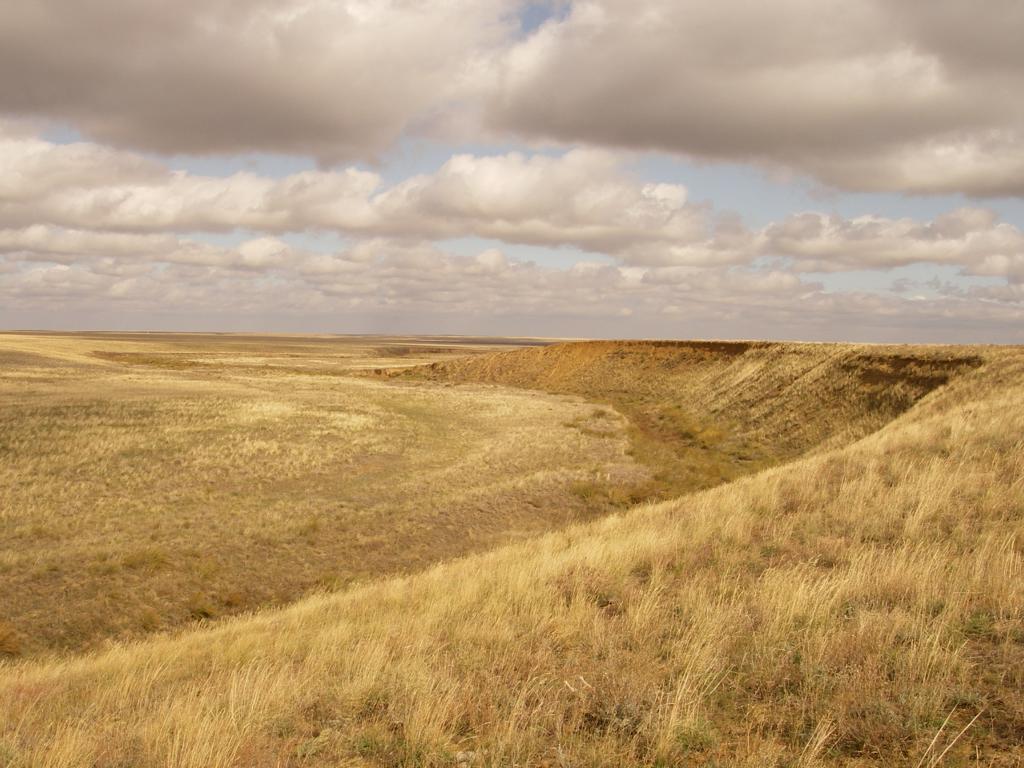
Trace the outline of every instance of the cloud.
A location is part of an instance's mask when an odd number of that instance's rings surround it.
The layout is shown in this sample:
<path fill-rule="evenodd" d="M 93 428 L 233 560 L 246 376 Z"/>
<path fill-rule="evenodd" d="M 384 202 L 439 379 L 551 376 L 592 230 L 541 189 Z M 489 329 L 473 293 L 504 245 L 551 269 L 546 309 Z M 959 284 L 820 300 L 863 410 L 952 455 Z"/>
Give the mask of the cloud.
<path fill-rule="evenodd" d="M 1009 283 L 1016 284 L 1017 296 L 1024 287 L 1024 252 L 1019 251 L 1012 254 L 994 254 L 984 257 L 981 262 L 969 269 L 967 273 L 972 275 L 1005 277 Z"/>
<path fill-rule="evenodd" d="M 10 305 L 38 296 L 40 289 L 67 291 L 67 299 L 137 301 L 139 306 L 180 303 L 180 308 L 220 305 L 227 307 L 258 292 L 272 307 L 282 303 L 323 308 L 502 314 L 532 312 L 603 316 L 644 309 L 657 312 L 683 294 L 731 296 L 794 296 L 821 286 L 803 283 L 793 274 L 734 267 L 633 267 L 583 260 L 561 269 L 510 258 L 499 249 L 486 249 L 472 255 L 455 255 L 429 242 L 371 238 L 332 253 L 294 247 L 274 237 L 255 237 L 230 248 L 167 235 L 129 235 L 40 227 L 20 231 L 0 230 L 0 258 L 17 265 L 0 284 Z"/>
<path fill-rule="evenodd" d="M 686 190 L 681 185 L 644 183 L 623 172 L 620 156 L 605 151 L 573 150 L 559 157 L 537 155 L 530 157 L 517 153 L 488 157 L 455 155 L 434 174 L 414 177 L 376 196 L 373 202 L 378 218 L 377 233 L 394 235 L 405 231 L 414 236 L 451 237 L 468 235 L 533 245 L 568 246 L 609 255 L 631 264 L 716 264 L 734 262 L 738 252 L 727 239 L 738 234 L 731 222 L 717 223 L 706 206 L 687 204 Z"/>
<path fill-rule="evenodd" d="M 519 0 L 283 0 L 186 0 L 172 5 L 127 0 L 37 0 L 6 7 L 0 33 L 0 114 L 66 122 L 103 144 L 165 153 L 226 154 L 258 151 L 313 156 L 325 163 L 377 159 L 405 135 L 428 135 L 477 143 L 495 138 L 664 151 L 697 158 L 751 163 L 813 176 L 826 185 L 847 189 L 998 196 L 1024 193 L 1024 48 L 1019 42 L 1024 10 L 1017 0 L 991 0 L 982 12 L 961 0 L 780 0 L 771 4 L 731 0 L 576 0 L 525 36 L 517 16 L 527 4 Z"/>
<path fill-rule="evenodd" d="M 700 158 L 758 163 L 795 170 L 840 188 L 932 193 L 957 191 L 977 195 L 1024 195 L 1024 109 L 1017 94 L 1024 92 L 1024 47 L 1019 44 L 1024 8 L 1013 0 L 997 0 L 983 10 L 956 1 L 885 3 L 874 0 L 788 0 L 767 4 L 728 0 L 711 4 L 697 0 L 575 0 L 571 13 L 513 46 L 503 60 L 501 75 L 487 102 L 486 121 L 492 130 L 518 136 L 673 152 Z"/>
<path fill-rule="evenodd" d="M 51 254 L 154 253 L 172 262 L 207 263 L 220 257 L 198 242 L 180 240 L 181 233 L 251 231 L 268 235 L 261 252 L 244 256 L 249 269 L 271 264 L 281 250 L 273 238 L 286 233 L 326 231 L 361 240 L 379 239 L 420 241 L 475 237 L 515 244 L 575 249 L 612 258 L 619 265 L 637 267 L 716 267 L 747 264 L 763 258 L 782 260 L 784 270 L 803 272 L 834 272 L 890 269 L 911 264 L 955 265 L 967 274 L 1021 280 L 1024 232 L 982 207 L 962 207 L 928 221 L 867 215 L 850 219 L 811 211 L 793 215 L 758 230 L 748 229 L 736 215 L 689 202 L 681 185 L 644 182 L 625 169 L 622 155 L 603 150 L 577 149 L 558 155 L 509 153 L 491 156 L 455 155 L 435 171 L 385 186 L 378 174 L 353 168 L 302 172 L 276 179 L 243 172 L 225 177 L 199 176 L 177 171 L 139 155 L 84 142 L 61 146 L 29 135 L 0 135 L 0 246 Z"/>
<path fill-rule="evenodd" d="M 580 148 L 559 154 L 454 155 L 436 170 L 387 185 L 377 173 L 354 168 L 308 171 L 277 179 L 246 172 L 223 177 L 188 174 L 139 154 L 86 142 L 63 145 L 48 142 L 15 125 L 0 128 L 0 318 L 63 317 L 73 324 L 107 311 L 114 319 L 163 317 L 169 327 L 224 317 L 273 319 L 267 327 L 288 323 L 379 322 L 378 330 L 398 317 L 420 331 L 439 317 L 480 332 L 594 335 L 745 336 L 935 340 L 1024 340 L 1017 328 L 1024 328 L 1024 233 L 982 206 L 959 208 L 928 221 L 868 215 L 849 219 L 813 211 L 797 214 L 754 231 L 734 215 L 691 202 L 681 185 L 645 182 L 629 171 L 624 153 Z M 913 264 L 952 266 L 980 280 L 913 291 L 908 282 L 882 293 L 832 291 L 806 273 L 890 270 Z M 571 267 L 555 268 L 517 259 L 492 246 L 470 256 L 451 253 L 435 241 L 468 237 L 578 251 Z M 337 251 L 298 248 L 290 233 L 333 232 L 349 242 Z M 244 239 L 235 246 L 218 245 L 201 234 L 239 232 Z"/>
<path fill-rule="evenodd" d="M 85 258 L 117 257 L 130 258 L 166 256 L 174 251 L 180 244 L 177 238 L 167 235 L 141 235 L 116 232 L 102 232 L 71 230 L 41 225 L 34 225 L 21 229 L 10 229 L 0 230 L 0 254 L 12 254 L 34 259 L 58 262 L 70 262 Z"/>
<path fill-rule="evenodd" d="M 470 330 L 480 333 L 601 336 L 659 336 L 950 341 L 1024 341 L 1024 297 L 1019 284 L 951 290 L 940 287 L 925 297 L 833 292 L 786 269 L 744 266 L 632 266 L 584 261 L 560 269 L 514 259 L 496 248 L 459 256 L 428 242 L 373 238 L 334 253 L 299 249 L 273 237 L 256 237 L 231 248 L 161 235 L 139 235 L 139 250 L 100 247 L 109 233 L 52 231 L 0 235 L 0 318 L 21 317 L 20 325 L 92 325 L 97 317 L 132 327 L 194 328 L 224 327 L 324 330 Z M 77 257 L 67 255 L 78 237 Z"/>
<path fill-rule="evenodd" d="M 993 211 L 980 208 L 960 208 L 939 216 L 930 222 L 869 216 L 848 219 L 811 212 L 791 216 L 779 223 L 768 225 L 762 234 L 762 254 L 789 258 L 792 268 L 802 271 L 830 272 L 888 269 L 917 263 L 950 264 L 962 267 L 966 274 L 1012 277 L 1024 257 L 1024 232 L 1010 224 L 999 222 Z"/>
<path fill-rule="evenodd" d="M 289 231 L 344 222 L 358 224 L 369 197 L 380 181 L 376 174 L 350 169 L 335 172 L 307 171 L 278 180 L 241 172 L 228 177 L 197 176 L 174 171 L 161 164 L 131 152 L 114 150 L 88 142 L 60 145 L 34 137 L 0 136 L 0 225 L 15 226 L 45 222 L 69 227 L 145 231 L 187 230 L 228 231 L 238 228 Z"/>
<path fill-rule="evenodd" d="M 388 147 L 411 123 L 429 121 L 432 111 L 466 97 L 495 46 L 507 38 L 513 25 L 506 0 L 434 3 L 427 0 L 258 0 L 182 0 L 169 5 L 155 0 L 79 0 L 70 4 L 56 0 L 6 4 L 0 32 L 0 112 L 68 121 L 88 136 L 113 145 L 169 153 L 227 153 L 266 151 L 313 155 L 325 161 L 372 158 Z"/>
<path fill-rule="evenodd" d="M 241 172 L 228 177 L 204 177 L 175 172 L 129 152 L 117 152 L 89 143 L 57 145 L 36 138 L 10 137 L 0 140 L 0 226 L 23 227 L 43 222 L 68 228 L 147 232 L 230 231 L 238 228 L 277 233 L 324 229 L 353 235 L 437 239 L 473 236 L 534 245 L 566 246 L 613 255 L 634 264 L 710 264 L 734 262 L 748 233 L 732 219 L 715 221 L 707 207 L 686 203 L 686 190 L 679 185 L 645 183 L 624 171 L 620 156 L 600 150 L 574 150 L 560 156 L 509 154 L 483 157 L 455 155 L 433 174 L 419 175 L 384 189 L 377 174 L 352 168 L 333 171 L 308 171 L 276 179 Z"/>

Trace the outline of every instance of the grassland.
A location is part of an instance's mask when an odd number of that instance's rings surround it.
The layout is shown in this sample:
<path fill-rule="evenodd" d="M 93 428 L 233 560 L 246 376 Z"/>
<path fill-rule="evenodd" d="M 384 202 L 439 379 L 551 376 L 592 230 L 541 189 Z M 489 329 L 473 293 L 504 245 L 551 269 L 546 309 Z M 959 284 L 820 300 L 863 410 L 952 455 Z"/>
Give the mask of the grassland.
<path fill-rule="evenodd" d="M 405 365 L 492 349 L 467 343 L 451 346 L 390 339 L 314 339 L 105 335 L 89 337 L 0 336 L 0 625 L 8 655 L 72 649 L 292 600 L 304 594 L 390 573 L 409 572 L 442 559 L 476 551 L 601 513 L 571 491 L 580 483 L 634 481 L 646 474 L 629 456 L 623 418 L 573 398 L 498 391 L 486 387 L 394 386 L 346 375 L 364 365 Z"/>
<path fill-rule="evenodd" d="M 630 459 L 656 458 L 647 471 L 664 474 L 687 456 L 729 469 L 719 484 L 427 567 L 417 573 L 374 579 L 301 599 L 292 605 L 73 656 L 10 661 L 0 668 L 0 766 L 41 766 L 519 766 L 1020 766 L 1024 749 L 1024 352 L 1018 349 L 892 348 L 820 345 L 757 345 L 727 348 L 607 344 L 552 347 L 454 360 L 394 377 L 319 377 L 312 400 L 358 391 L 388 402 L 449 396 L 455 401 L 506 397 L 525 420 L 529 401 L 550 404 L 544 425 L 520 437 L 526 443 L 557 430 L 583 448 L 563 465 L 564 499 L 579 503 L 571 475 L 612 444 L 623 452 L 603 459 L 642 473 Z M 234 387 L 276 376 L 259 372 L 190 379 L 186 387 Z M 165 368 L 121 362 L 117 374 L 153 384 Z M 23 385 L 46 401 L 67 384 L 32 380 Z M 701 484 L 715 482 L 702 468 L 685 481 L 658 481 Z M 607 481 L 639 488 L 646 480 L 627 474 Z M 644 440 L 668 444 L 662 453 L 644 454 Z M 550 443 L 537 454 L 543 467 L 554 461 Z M 361 371 L 388 366 L 363 354 Z M 495 443 L 501 421 L 487 415 Z M 282 390 L 303 392 L 290 377 Z M 657 430 L 634 414 L 649 413 Z"/>

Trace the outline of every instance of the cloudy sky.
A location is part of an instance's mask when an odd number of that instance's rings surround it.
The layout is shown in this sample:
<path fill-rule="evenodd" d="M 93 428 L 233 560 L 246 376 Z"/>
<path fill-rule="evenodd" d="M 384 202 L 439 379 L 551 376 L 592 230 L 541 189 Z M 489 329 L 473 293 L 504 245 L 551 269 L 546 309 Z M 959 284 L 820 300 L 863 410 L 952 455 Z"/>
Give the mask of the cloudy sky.
<path fill-rule="evenodd" d="M 0 0 L 0 328 L 66 328 L 458 333 L 523 335 L 1024 343 L 1024 3 L 988 0 L 983 13 L 969 0 L 582 0 L 543 2 L 480 0 Z"/>

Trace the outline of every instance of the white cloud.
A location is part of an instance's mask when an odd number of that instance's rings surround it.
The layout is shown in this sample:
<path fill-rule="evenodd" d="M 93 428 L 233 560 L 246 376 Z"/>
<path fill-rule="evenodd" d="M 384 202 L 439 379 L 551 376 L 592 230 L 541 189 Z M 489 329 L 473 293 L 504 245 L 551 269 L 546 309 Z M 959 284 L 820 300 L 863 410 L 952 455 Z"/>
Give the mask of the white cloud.
<path fill-rule="evenodd" d="M 69 227 L 138 231 L 191 230 L 224 231 L 243 228 L 277 231 L 290 231 L 342 222 L 358 226 L 365 215 L 368 198 L 379 183 L 378 175 L 353 169 L 334 172 L 307 171 L 278 180 L 243 172 L 227 177 L 206 177 L 177 172 L 131 152 L 115 151 L 89 142 L 62 145 L 23 136 L 0 136 L 0 223 L 8 227 L 45 222 Z"/>
<path fill-rule="evenodd" d="M 694 157 L 786 168 L 844 189 L 985 195 L 1024 195 L 1024 46 L 1019 45 L 1024 9 L 1017 0 L 990 0 L 982 10 L 964 0 L 779 0 L 770 4 L 730 0 L 573 0 L 565 17 L 553 19 L 523 39 L 516 16 L 525 0 L 250 0 L 186 0 L 170 5 L 152 0 L 37 0 L 8 4 L 0 30 L 0 114 L 66 122 L 95 140 L 117 147 L 203 155 L 260 151 L 313 156 L 324 162 L 377 159 L 403 136 L 416 134 L 478 142 L 498 137 L 579 145 L 656 149 Z"/>
<path fill-rule="evenodd" d="M 961 208 L 940 216 L 930 222 L 869 216 L 848 219 L 811 212 L 795 215 L 765 229 L 762 249 L 765 254 L 789 257 L 795 268 L 804 271 L 839 272 L 853 270 L 886 269 L 917 263 L 960 265 L 969 274 L 1011 276 L 1011 265 L 1024 256 L 1024 232 L 1009 224 L 999 222 L 992 211 L 976 208 Z"/>
<path fill-rule="evenodd" d="M 630 263 L 719 263 L 734 260 L 734 251 L 714 250 L 714 225 L 705 208 L 686 204 L 686 189 L 676 184 L 646 184 L 624 173 L 619 156 L 604 151 L 574 150 L 556 158 L 540 155 L 529 157 L 516 153 L 490 157 L 456 155 L 433 174 L 415 177 L 377 195 L 373 202 L 377 217 L 376 231 L 381 234 L 444 237 L 468 235 L 536 245 L 570 245 L 581 249 L 614 255 Z"/>
<path fill-rule="evenodd" d="M 167 327 L 191 327 L 212 317 L 231 317 L 230 323 L 264 323 L 260 326 L 341 329 L 376 318 L 377 327 L 426 331 L 450 320 L 477 332 L 633 336 L 773 337 L 932 340 L 1024 340 L 1024 298 L 1017 285 L 956 291 L 940 290 L 923 299 L 865 293 L 833 293 L 791 271 L 740 266 L 692 267 L 638 267 L 582 261 L 561 269 L 513 259 L 495 248 L 467 256 L 451 254 L 429 243 L 370 238 L 333 254 L 307 251 L 269 237 L 254 238 L 231 248 L 177 239 L 171 245 L 152 235 L 151 250 L 140 254 L 85 252 L 97 233 L 53 231 L 53 240 L 67 244 L 81 236 L 83 255 L 68 260 L 37 233 L 17 250 L 0 251 L 0 316 L 31 317 L 42 305 L 61 309 L 42 318 L 90 318 L 106 312 L 134 326 L 152 326 L 156 317 Z"/>
<path fill-rule="evenodd" d="M 384 189 L 377 174 L 355 169 L 302 172 L 276 180 L 244 172 L 227 177 L 205 177 L 170 171 L 130 153 L 117 153 L 89 143 L 61 146 L 33 138 L 9 137 L 0 142 L 0 226 L 17 227 L 43 222 L 70 228 L 141 232 L 228 231 L 238 228 L 277 233 L 319 229 L 363 236 L 408 237 L 414 239 L 474 236 L 535 245 L 568 246 L 610 254 L 635 263 L 721 263 L 736 260 L 735 241 L 749 235 L 731 224 L 723 225 L 723 242 L 716 239 L 717 226 L 704 207 L 686 204 L 686 190 L 678 185 L 645 183 L 624 172 L 619 156 L 603 151 L 577 150 L 555 157 L 512 154 L 485 157 L 455 155 L 433 174 L 416 176 Z"/>
<path fill-rule="evenodd" d="M 0 33 L 0 111 L 69 121 L 89 136 L 114 145 L 171 153 L 270 151 L 313 155 L 328 161 L 373 157 L 388 147 L 411 123 L 428 120 L 432 111 L 471 92 L 483 61 L 509 33 L 506 0 L 283 0 L 183 0 L 173 3 L 127 0 L 35 0 L 5 5 Z"/>
<path fill-rule="evenodd" d="M 717 214 L 707 206 L 688 203 L 686 190 L 679 185 L 646 183 L 626 171 L 620 156 L 600 150 L 574 150 L 558 156 L 510 154 L 490 156 L 455 155 L 432 174 L 418 175 L 385 188 L 378 174 L 355 169 L 303 172 L 275 179 L 244 172 L 226 177 L 197 176 L 173 170 L 129 152 L 118 152 L 89 143 L 59 145 L 8 131 L 0 145 L 0 252 L 24 251 L 36 259 L 70 262 L 79 257 L 131 255 L 181 264 L 221 264 L 226 257 L 233 267 L 255 270 L 280 266 L 289 250 L 275 235 L 313 230 L 328 231 L 371 242 L 351 249 L 350 261 L 371 260 L 367 250 L 378 239 L 418 241 L 470 237 L 549 247 L 569 247 L 610 257 L 624 267 L 718 267 L 747 264 L 764 257 L 782 259 L 783 270 L 826 272 L 892 268 L 913 264 L 955 265 L 968 274 L 1021 280 L 1024 233 L 982 207 L 961 208 L 927 221 L 869 216 L 846 219 L 815 212 L 799 213 L 754 232 L 732 214 Z M 266 235 L 231 253 L 180 237 L 180 233 L 233 231 L 239 228 Z M 310 268 L 328 272 L 341 268 L 327 257 L 315 257 Z M 430 269 L 429 255 L 409 253 L 423 270 Z M 477 264 L 477 269 L 496 269 L 493 253 Z"/>
<path fill-rule="evenodd" d="M 954 0 L 887 3 L 874 0 L 787 0 L 754 4 L 741 0 L 576 0 L 565 20 L 545 25 L 537 34 L 515 46 L 504 59 L 502 75 L 488 102 L 487 119 L 491 129 L 513 135 L 668 151 L 702 158 L 757 162 L 811 174 L 827 184 L 850 189 L 1024 195 L 1024 110 L 1018 95 L 1024 91 L 1024 48 L 1019 41 L 1024 9 L 1016 0 L 997 0 L 982 8 Z"/>

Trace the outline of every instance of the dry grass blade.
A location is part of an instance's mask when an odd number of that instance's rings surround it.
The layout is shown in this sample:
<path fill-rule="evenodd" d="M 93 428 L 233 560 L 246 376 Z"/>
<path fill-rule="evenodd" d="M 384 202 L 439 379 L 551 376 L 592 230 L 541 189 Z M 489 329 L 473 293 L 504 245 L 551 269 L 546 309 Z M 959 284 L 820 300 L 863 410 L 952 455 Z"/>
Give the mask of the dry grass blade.
<path fill-rule="evenodd" d="M 940 764 L 946 755 L 957 743 L 961 738 L 980 717 L 984 710 L 980 710 L 957 734 L 937 757 L 929 761 L 928 768 L 934 768 Z"/>

